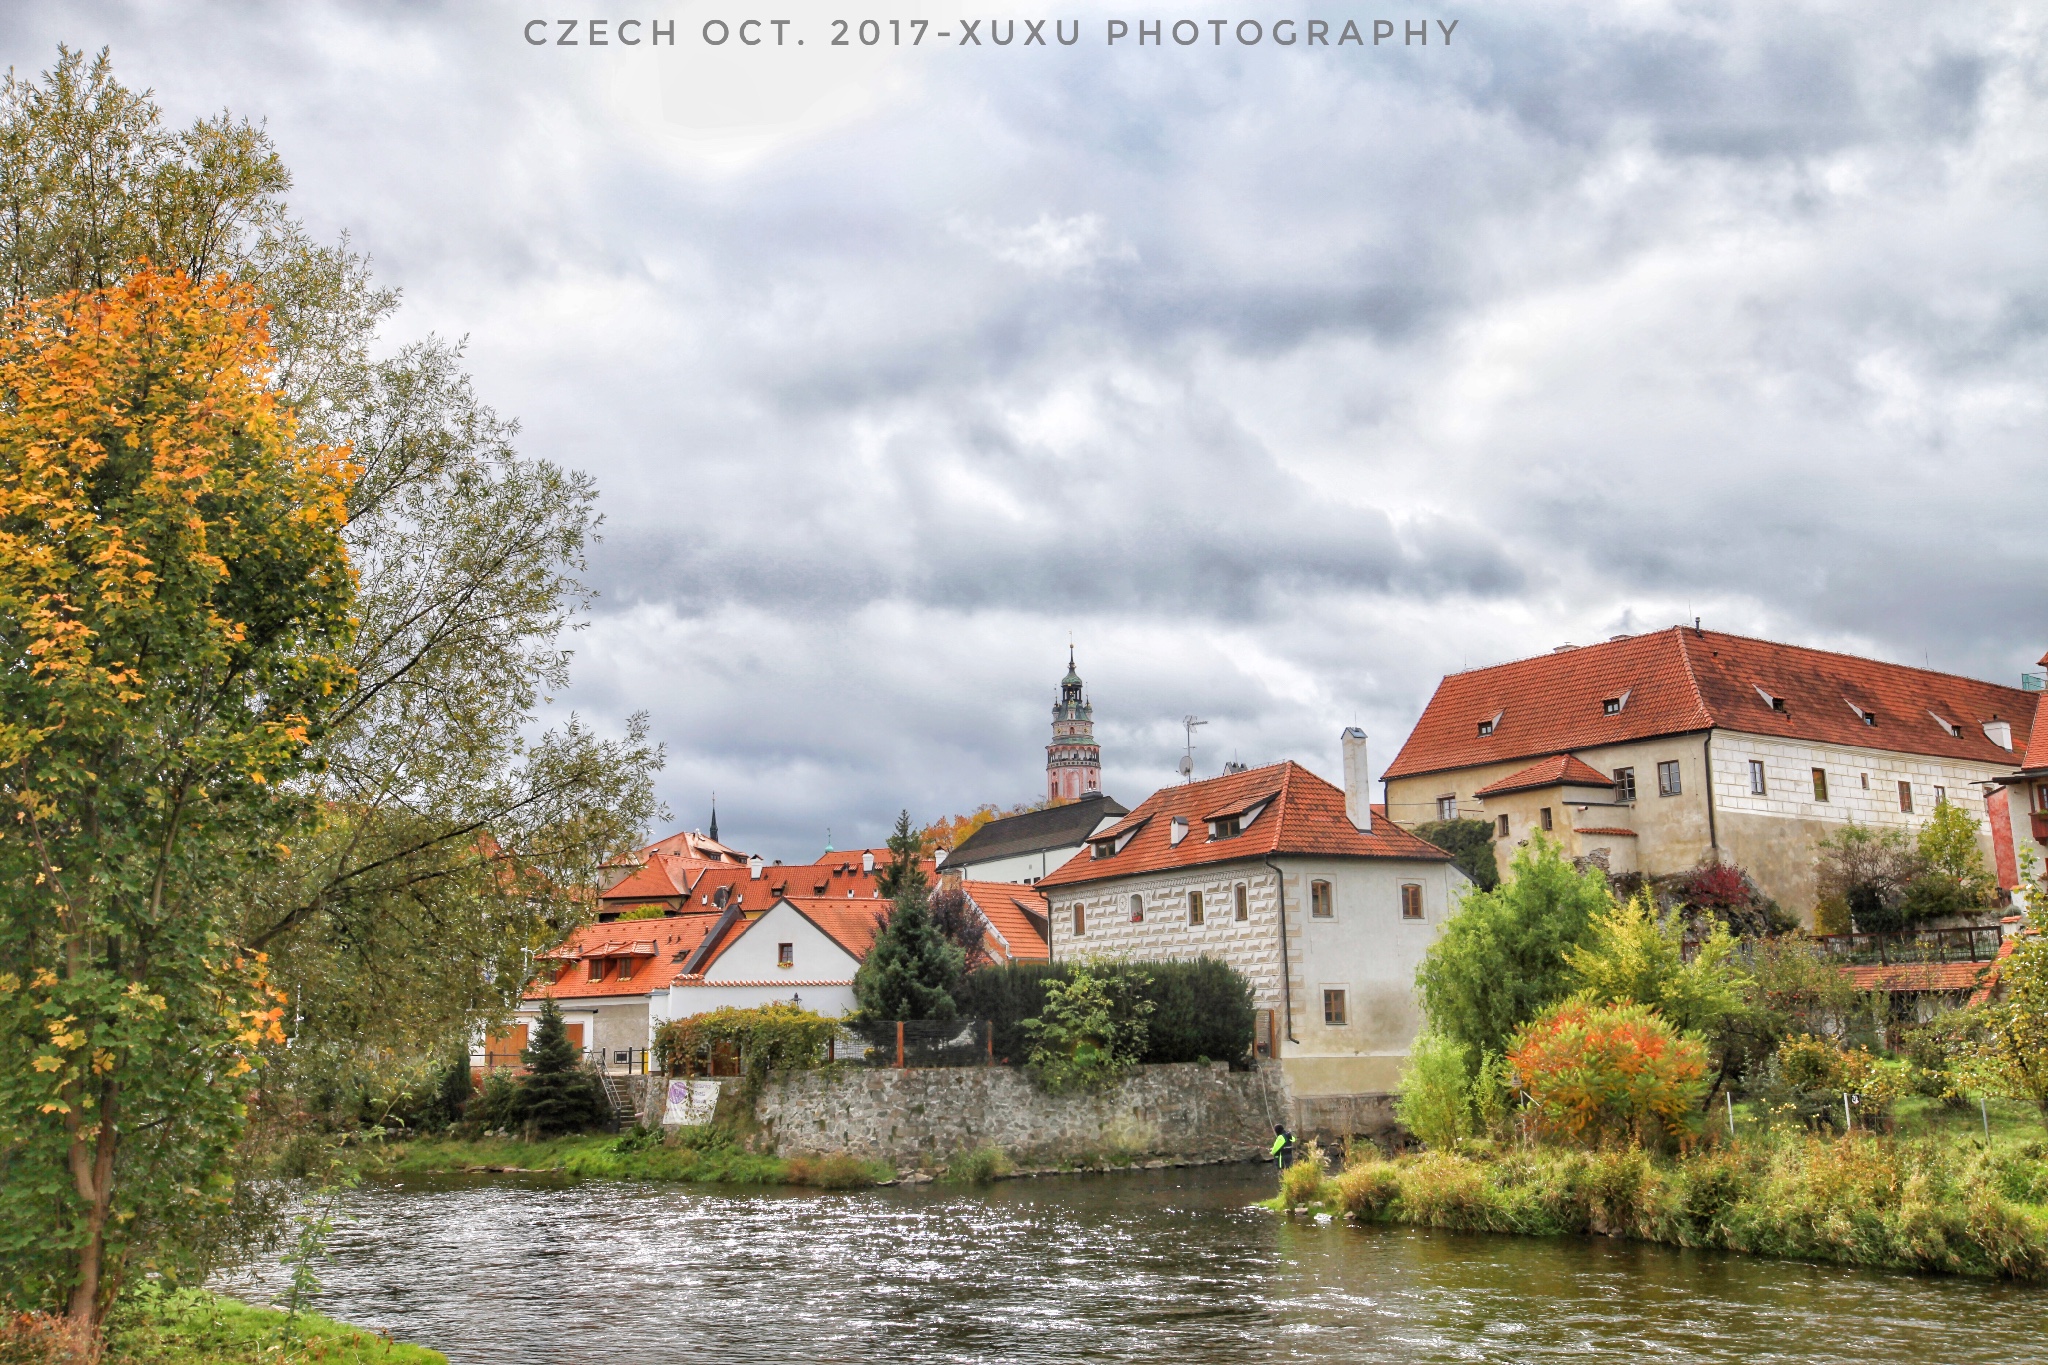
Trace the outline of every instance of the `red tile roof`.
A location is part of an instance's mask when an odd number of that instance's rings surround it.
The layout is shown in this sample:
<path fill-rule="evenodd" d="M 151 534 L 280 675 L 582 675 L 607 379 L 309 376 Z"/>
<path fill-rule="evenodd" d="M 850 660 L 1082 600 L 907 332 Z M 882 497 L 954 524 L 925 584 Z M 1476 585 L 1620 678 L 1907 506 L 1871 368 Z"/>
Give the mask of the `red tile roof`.
<path fill-rule="evenodd" d="M 2019 767 L 2028 771 L 2048 769 L 2048 692 L 2042 692 L 2038 696 L 2027 743 L 2023 746 L 2024 756 Z"/>
<path fill-rule="evenodd" d="M 599 902 L 673 899 L 687 895 L 689 883 L 687 870 L 674 865 L 676 861 L 658 853 L 621 881 L 600 894 Z"/>
<path fill-rule="evenodd" d="M 780 898 L 858 961 L 865 959 L 889 903 L 876 900 L 784 896 Z M 710 945 L 700 960 L 679 959 L 680 964 L 692 970 L 677 979 L 695 983 L 762 917 L 757 915 L 743 916 L 729 909 L 709 931 Z"/>
<path fill-rule="evenodd" d="M 1043 926 L 1046 914 L 1044 900 L 1029 885 L 976 881 L 962 881 L 962 890 L 988 921 L 1007 947 L 1007 957 L 1011 960 L 1046 961 L 1051 957 Z"/>
<path fill-rule="evenodd" d="M 1757 734 L 2004 764 L 2027 750 L 2037 698 L 2016 688 L 1853 656 L 1721 633 L 1676 628 L 1446 676 L 1383 778 L 1397 778 L 1554 754 L 1601 745 L 1718 728 Z M 1980 727 L 1994 718 L 2011 722 L 2016 746 L 2009 751 L 1993 744 Z M 1609 699 L 1621 702 L 1618 712 L 1606 714 Z M 1495 720 L 1489 734 L 1479 734 L 1480 723 Z M 1856 707 L 1875 717 L 1866 725 Z"/>
<path fill-rule="evenodd" d="M 1888 992 L 1973 990 L 1988 984 L 1995 971 L 1995 963 L 1941 963 L 1855 966 L 1842 969 L 1860 991 L 1884 990 Z"/>
<path fill-rule="evenodd" d="M 1094 837 L 1098 843 L 1131 832 L 1132 838 L 1115 856 L 1097 859 L 1085 851 L 1035 884 L 1040 888 L 1081 884 L 1165 869 L 1293 854 L 1448 861 L 1451 856 L 1400 828 L 1374 806 L 1372 833 L 1357 830 L 1346 815 L 1344 791 L 1292 761 L 1156 791 L 1116 825 Z M 1237 836 L 1211 840 L 1204 822 L 1210 813 L 1240 811 L 1266 793 L 1274 798 Z M 1178 846 L 1169 843 L 1176 815 L 1190 822 Z"/>
<path fill-rule="evenodd" d="M 678 974 L 683 959 L 694 950 L 720 917 L 714 913 L 692 914 L 661 918 L 589 924 L 573 932 L 565 942 L 544 956 L 562 963 L 566 969 L 559 981 L 548 981 L 546 971 L 525 992 L 526 999 L 642 995 L 668 986 Z M 603 978 L 591 982 L 586 963 L 593 958 L 605 962 Z M 622 982 L 618 977 L 617 959 L 632 961 L 632 976 Z"/>
<path fill-rule="evenodd" d="M 1478 790 L 1474 795 L 1482 797 L 1568 784 L 1611 788 L 1614 780 L 1569 754 L 1558 754 L 1530 766 Z"/>
<path fill-rule="evenodd" d="M 1579 834 L 1603 837 L 1638 837 L 1637 832 L 1631 829 L 1619 827 L 1578 827 L 1574 832 Z"/>

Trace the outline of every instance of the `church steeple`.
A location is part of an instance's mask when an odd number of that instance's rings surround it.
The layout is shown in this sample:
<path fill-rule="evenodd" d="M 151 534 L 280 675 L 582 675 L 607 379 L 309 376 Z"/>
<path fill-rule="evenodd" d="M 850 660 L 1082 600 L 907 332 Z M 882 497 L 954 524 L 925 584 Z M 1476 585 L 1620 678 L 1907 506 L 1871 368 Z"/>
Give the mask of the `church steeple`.
<path fill-rule="evenodd" d="M 708 833 L 710 841 L 714 843 L 719 843 L 715 791 L 712 795 L 710 821 Z"/>
<path fill-rule="evenodd" d="M 1051 800 L 1070 800 L 1101 792 L 1100 749 L 1093 735 L 1092 705 L 1087 701 L 1070 642 L 1069 668 L 1061 683 L 1059 700 L 1053 706 L 1053 738 L 1047 749 L 1047 794 Z"/>

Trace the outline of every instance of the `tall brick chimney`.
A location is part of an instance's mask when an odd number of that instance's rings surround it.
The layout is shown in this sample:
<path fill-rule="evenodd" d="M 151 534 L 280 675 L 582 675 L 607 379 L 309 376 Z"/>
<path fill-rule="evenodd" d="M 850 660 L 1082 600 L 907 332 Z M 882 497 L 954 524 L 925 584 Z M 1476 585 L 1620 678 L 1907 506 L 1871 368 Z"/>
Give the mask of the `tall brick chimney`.
<path fill-rule="evenodd" d="M 1369 833 L 1372 828 L 1370 793 L 1371 782 L 1367 754 L 1367 737 L 1364 731 L 1356 727 L 1348 727 L 1343 731 L 1341 739 L 1344 759 L 1344 785 L 1347 816 L 1356 829 Z"/>

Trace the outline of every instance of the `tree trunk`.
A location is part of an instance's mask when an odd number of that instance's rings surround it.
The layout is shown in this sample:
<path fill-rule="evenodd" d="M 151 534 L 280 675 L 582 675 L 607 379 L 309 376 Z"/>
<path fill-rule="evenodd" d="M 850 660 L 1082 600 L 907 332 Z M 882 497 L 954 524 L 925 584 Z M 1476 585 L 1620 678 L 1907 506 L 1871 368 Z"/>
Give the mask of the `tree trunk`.
<path fill-rule="evenodd" d="M 106 1230 L 111 1208 L 117 1135 L 119 1083 L 110 1077 L 101 1082 L 97 1120 L 93 1126 L 75 1128 L 68 1156 L 76 1190 L 87 1205 L 87 1239 L 79 1254 L 77 1277 L 66 1314 L 84 1337 L 96 1341 L 112 1285 L 106 1266 Z"/>

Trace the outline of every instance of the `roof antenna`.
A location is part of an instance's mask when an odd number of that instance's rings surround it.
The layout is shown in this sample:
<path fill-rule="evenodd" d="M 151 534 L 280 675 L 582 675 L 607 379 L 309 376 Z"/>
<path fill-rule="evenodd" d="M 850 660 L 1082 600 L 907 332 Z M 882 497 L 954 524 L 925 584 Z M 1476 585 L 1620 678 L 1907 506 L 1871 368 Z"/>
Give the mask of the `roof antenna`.
<path fill-rule="evenodd" d="M 1193 761 L 1193 729 L 1208 724 L 1207 720 L 1199 719 L 1190 714 L 1185 716 L 1182 722 L 1186 738 L 1186 750 L 1178 769 L 1185 782 L 1192 783 Z"/>
<path fill-rule="evenodd" d="M 1703 637 L 1703 633 L 1701 629 L 1701 618 L 1696 615 L 1694 624 L 1696 637 Z"/>

